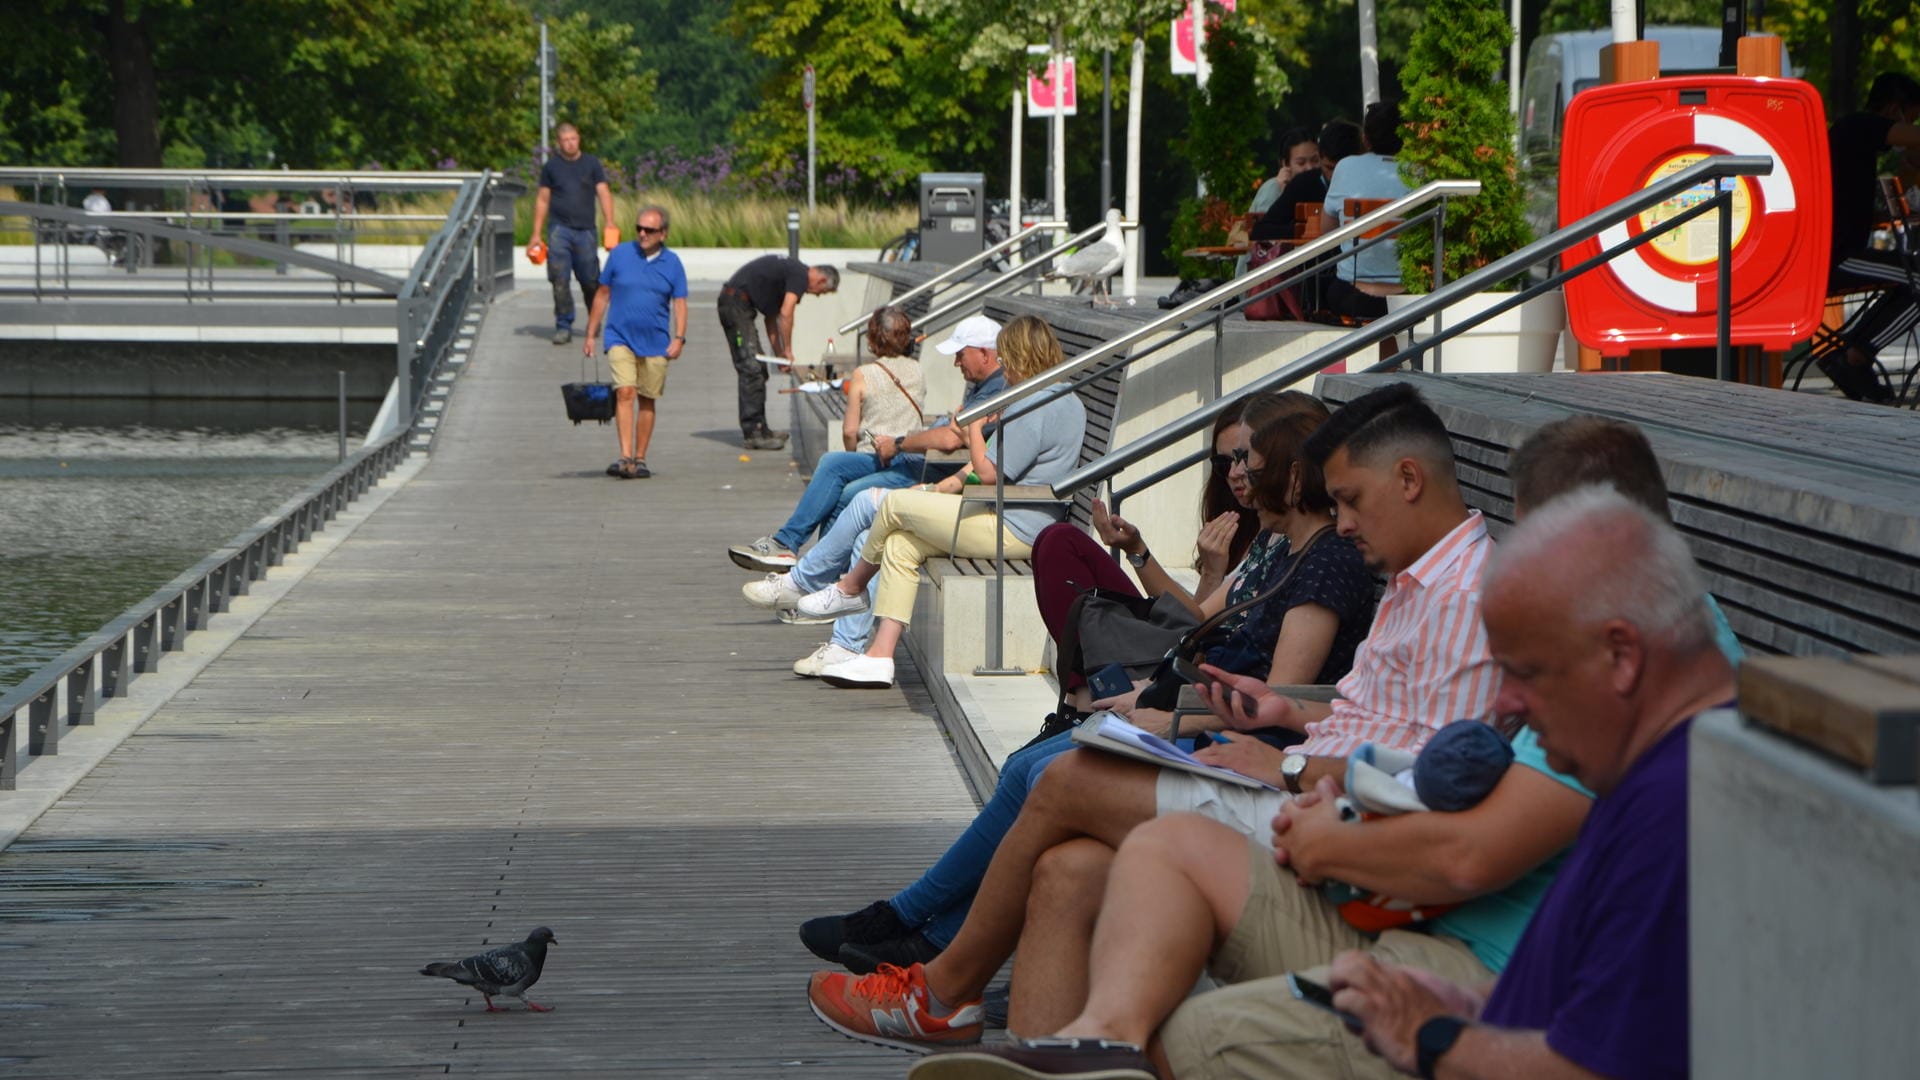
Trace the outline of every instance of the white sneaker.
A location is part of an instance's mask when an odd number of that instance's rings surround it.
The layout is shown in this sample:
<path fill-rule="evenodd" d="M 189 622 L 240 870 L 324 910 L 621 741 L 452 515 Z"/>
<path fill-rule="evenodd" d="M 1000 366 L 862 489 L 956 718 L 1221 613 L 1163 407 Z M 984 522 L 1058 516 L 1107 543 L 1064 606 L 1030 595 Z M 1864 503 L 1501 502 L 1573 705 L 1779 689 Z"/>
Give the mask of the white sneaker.
<path fill-rule="evenodd" d="M 882 689 L 892 687 L 894 679 L 894 661 L 890 658 L 856 655 L 844 661 L 824 667 L 818 676 L 825 682 L 838 688 Z"/>
<path fill-rule="evenodd" d="M 777 612 L 777 618 L 779 622 L 789 625 L 814 625 L 831 624 L 837 620 L 833 617 L 818 617 L 805 615 L 795 608 L 786 608 Z"/>
<path fill-rule="evenodd" d="M 818 618 L 836 618 L 843 615 L 854 614 L 866 611 L 869 605 L 864 589 L 856 596 L 847 596 L 833 583 L 821 589 L 800 598 L 794 606 L 803 615 Z"/>
<path fill-rule="evenodd" d="M 855 658 L 860 655 L 830 641 L 823 644 L 808 656 L 794 663 L 792 669 L 796 675 L 807 678 L 818 678 L 825 667 Z"/>
<path fill-rule="evenodd" d="M 770 609 L 787 609 L 793 607 L 806 595 L 794 585 L 788 573 L 768 573 L 763 579 L 749 582 L 742 586 L 741 591 L 744 598 L 754 606 Z"/>
<path fill-rule="evenodd" d="M 772 536 L 764 536 L 749 544 L 736 544 L 728 548 L 729 559 L 743 569 L 762 572 L 780 572 L 793 568 L 798 562 L 797 555 L 780 544 Z"/>

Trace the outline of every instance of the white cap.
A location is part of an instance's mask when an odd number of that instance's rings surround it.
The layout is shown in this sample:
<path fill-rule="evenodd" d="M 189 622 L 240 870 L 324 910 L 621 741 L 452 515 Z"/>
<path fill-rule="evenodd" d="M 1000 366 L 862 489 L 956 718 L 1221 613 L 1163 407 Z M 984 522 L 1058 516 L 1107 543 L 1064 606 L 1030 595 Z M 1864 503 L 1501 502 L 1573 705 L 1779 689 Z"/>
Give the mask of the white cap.
<path fill-rule="evenodd" d="M 949 338 L 935 345 L 936 350 L 945 355 L 953 355 L 968 347 L 991 349 L 997 348 L 997 338 L 1002 328 L 997 322 L 983 315 L 974 315 L 964 319 L 955 326 Z"/>

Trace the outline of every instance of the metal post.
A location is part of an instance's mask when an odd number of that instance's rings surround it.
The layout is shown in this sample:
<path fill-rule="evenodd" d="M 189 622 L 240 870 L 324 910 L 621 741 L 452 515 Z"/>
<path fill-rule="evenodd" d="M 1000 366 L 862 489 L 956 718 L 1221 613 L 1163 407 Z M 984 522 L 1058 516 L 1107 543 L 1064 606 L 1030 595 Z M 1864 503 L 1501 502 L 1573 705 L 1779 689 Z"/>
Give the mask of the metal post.
<path fill-rule="evenodd" d="M 1204 22 L 1205 0 L 1192 0 L 1189 11 L 1194 46 L 1196 89 L 1204 92 L 1208 84 L 1210 71 L 1206 58 L 1205 27 Z M 1208 194 L 1204 174 L 1196 176 L 1196 197 L 1205 198 Z"/>
<path fill-rule="evenodd" d="M 788 254 L 790 258 L 798 259 L 800 246 L 800 212 L 796 207 L 789 209 L 787 216 L 788 246 Z"/>
<path fill-rule="evenodd" d="M 338 426 L 337 461 L 344 461 L 346 456 L 347 434 L 347 406 L 346 371 L 338 370 Z"/>
<path fill-rule="evenodd" d="M 1111 100 L 1112 52 L 1109 48 L 1103 53 L 1102 76 L 1102 135 L 1100 212 L 1102 217 L 1112 205 L 1113 198 L 1112 189 L 1111 126 L 1112 117 Z"/>
<path fill-rule="evenodd" d="M 1438 202 L 1433 219 L 1433 249 L 1432 282 L 1428 292 L 1439 289 L 1445 282 L 1444 263 L 1444 233 L 1446 200 L 1443 196 Z M 1432 351 L 1433 358 L 1432 371 L 1439 374 L 1442 370 L 1442 359 L 1443 343 L 1436 342 Z M 1443 331 L 1444 311 L 1436 310 L 1433 317 L 1434 332 L 1436 337 Z M 1423 366 L 1416 363 L 1416 368 Z"/>
<path fill-rule="evenodd" d="M 1731 270 L 1730 250 L 1732 245 L 1732 197 L 1739 178 L 1727 177 L 1719 181 L 1720 193 L 1715 197 L 1718 233 L 1716 378 L 1724 382 L 1734 378 L 1730 342 Z"/>
<path fill-rule="evenodd" d="M 550 141 L 550 108 L 551 104 L 548 31 L 543 18 L 538 18 L 540 32 L 539 57 L 540 85 L 539 95 L 540 113 L 540 143 L 539 152 L 542 165 L 548 160 Z"/>
<path fill-rule="evenodd" d="M 806 78 L 801 89 L 801 100 L 806 108 L 806 213 L 814 212 L 814 65 L 810 62 L 806 67 Z"/>
<path fill-rule="evenodd" d="M 1004 524 L 997 524 L 996 535 L 994 595 L 989 606 L 987 664 L 975 669 L 974 674 L 981 676 L 1004 676 L 1025 674 L 1023 669 L 1009 668 L 1004 665 L 1004 582 L 1006 570 Z M 996 431 L 994 442 L 996 479 L 994 512 L 997 523 L 1004 522 L 1004 493 L 1005 485 L 1004 452 L 1004 424 Z"/>
<path fill-rule="evenodd" d="M 1009 237 L 1017 234 L 1023 229 L 1023 192 L 1022 188 L 1024 111 L 1027 71 L 1022 66 L 1021 77 L 1012 93 L 1012 100 L 1009 179 Z M 1006 253 L 1008 267 L 1020 266 L 1022 244 Z"/>

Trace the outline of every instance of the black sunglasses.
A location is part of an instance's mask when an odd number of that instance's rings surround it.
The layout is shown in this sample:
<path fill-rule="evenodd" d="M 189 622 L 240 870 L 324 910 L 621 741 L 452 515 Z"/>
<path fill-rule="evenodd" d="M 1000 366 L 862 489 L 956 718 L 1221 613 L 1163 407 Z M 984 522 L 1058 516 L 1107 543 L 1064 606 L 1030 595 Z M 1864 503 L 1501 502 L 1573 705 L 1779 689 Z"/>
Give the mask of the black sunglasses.
<path fill-rule="evenodd" d="M 636 232 L 642 234 L 663 234 L 667 231 L 664 226 L 658 228 L 636 225 Z"/>
<path fill-rule="evenodd" d="M 1249 450 L 1245 448 L 1237 448 L 1229 453 L 1216 453 L 1211 456 L 1213 470 L 1224 473 L 1231 469 L 1234 464 L 1238 463 L 1245 467 L 1249 456 Z M 1249 476 L 1253 475 L 1256 470 L 1247 469 Z"/>

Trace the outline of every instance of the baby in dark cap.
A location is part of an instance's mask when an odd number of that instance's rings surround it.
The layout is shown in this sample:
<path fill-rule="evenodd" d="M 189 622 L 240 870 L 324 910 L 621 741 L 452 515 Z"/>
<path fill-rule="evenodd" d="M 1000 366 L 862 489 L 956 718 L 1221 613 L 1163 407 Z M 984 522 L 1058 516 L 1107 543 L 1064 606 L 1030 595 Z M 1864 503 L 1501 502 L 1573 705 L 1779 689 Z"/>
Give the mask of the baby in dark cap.
<path fill-rule="evenodd" d="M 1345 793 L 1336 802 L 1343 820 L 1426 811 L 1459 812 L 1479 804 L 1497 785 L 1514 758 L 1510 743 L 1495 728 L 1474 719 L 1451 723 L 1435 734 L 1418 754 L 1365 744 L 1350 757 Z M 1327 882 L 1324 889 L 1350 924 L 1370 932 L 1421 922 L 1448 909 L 1454 905 L 1416 905 L 1337 882 Z"/>

